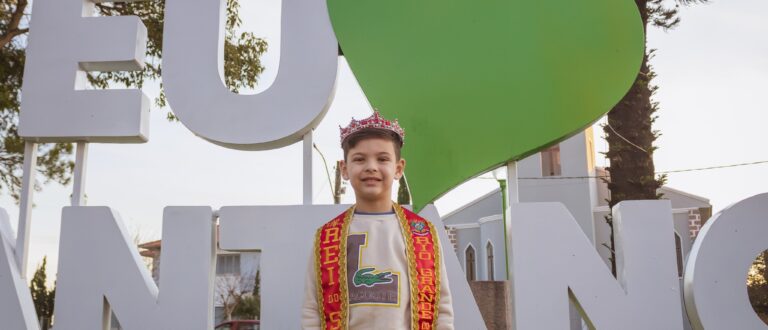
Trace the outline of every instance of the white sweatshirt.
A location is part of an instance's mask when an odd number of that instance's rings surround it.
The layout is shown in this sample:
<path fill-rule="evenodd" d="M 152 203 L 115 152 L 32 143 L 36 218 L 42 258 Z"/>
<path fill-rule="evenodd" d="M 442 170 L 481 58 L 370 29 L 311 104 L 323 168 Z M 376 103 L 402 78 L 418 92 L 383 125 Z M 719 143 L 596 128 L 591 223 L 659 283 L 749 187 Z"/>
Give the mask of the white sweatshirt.
<path fill-rule="evenodd" d="M 349 299 L 349 329 L 410 329 L 411 320 L 410 295 L 406 249 L 395 213 L 355 213 L 351 221 L 347 241 L 347 270 Z M 321 317 L 319 313 L 314 258 L 314 249 L 310 255 L 305 284 L 305 296 L 302 311 L 302 328 L 306 330 L 321 329 Z M 441 260 L 440 291 L 437 325 L 437 330 L 453 330 L 453 311 L 445 264 Z M 440 254 L 444 256 L 441 247 Z"/>

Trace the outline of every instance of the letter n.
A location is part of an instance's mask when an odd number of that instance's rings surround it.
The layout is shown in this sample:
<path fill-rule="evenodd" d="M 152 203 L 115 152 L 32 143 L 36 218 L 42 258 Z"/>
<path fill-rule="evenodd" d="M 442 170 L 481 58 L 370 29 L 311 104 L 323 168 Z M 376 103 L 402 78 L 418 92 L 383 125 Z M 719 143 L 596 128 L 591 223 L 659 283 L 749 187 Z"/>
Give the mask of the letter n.
<path fill-rule="evenodd" d="M 0 324 L 0 328 L 7 329 L 18 329 L 35 330 L 39 329 L 35 308 L 25 279 L 21 277 L 14 252 L 15 240 L 15 235 L 10 226 L 8 215 L 4 209 L 0 208 Z"/>
<path fill-rule="evenodd" d="M 682 329 L 683 323 L 679 280 L 677 274 L 671 205 L 669 201 L 629 201 L 618 204 L 613 210 L 615 231 L 618 280 L 612 276 L 610 270 L 597 253 L 595 247 L 565 207 L 559 203 L 527 203 L 515 204 L 511 207 L 510 246 L 510 264 L 512 277 L 513 329 L 567 329 L 569 325 L 569 297 L 592 329 Z"/>
<path fill-rule="evenodd" d="M 56 329 L 100 329 L 109 324 L 110 308 L 125 329 L 212 329 L 213 266 L 215 261 L 215 235 L 212 210 L 208 207 L 167 207 L 164 211 L 160 279 L 160 290 L 155 284 L 140 257 L 135 243 L 116 212 L 107 207 L 64 207 L 59 252 L 59 262 L 55 311 Z"/>

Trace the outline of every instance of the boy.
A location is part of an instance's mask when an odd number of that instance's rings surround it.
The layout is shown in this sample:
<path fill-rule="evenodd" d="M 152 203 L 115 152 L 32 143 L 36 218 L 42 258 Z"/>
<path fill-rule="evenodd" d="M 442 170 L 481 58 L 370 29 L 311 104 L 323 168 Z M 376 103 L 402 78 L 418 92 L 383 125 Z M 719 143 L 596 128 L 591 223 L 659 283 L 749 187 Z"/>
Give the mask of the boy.
<path fill-rule="evenodd" d="M 356 205 L 319 228 L 314 242 L 305 283 L 305 299 L 302 311 L 302 328 L 310 329 L 453 329 L 453 313 L 447 279 L 437 232 L 431 223 L 391 201 L 392 183 L 403 175 L 405 160 L 399 157 L 405 134 L 397 121 L 384 120 L 377 111 L 371 117 L 359 121 L 353 120 L 347 128 L 341 128 L 341 142 L 344 153 L 341 169 L 344 179 L 349 180 L 355 193 Z"/>

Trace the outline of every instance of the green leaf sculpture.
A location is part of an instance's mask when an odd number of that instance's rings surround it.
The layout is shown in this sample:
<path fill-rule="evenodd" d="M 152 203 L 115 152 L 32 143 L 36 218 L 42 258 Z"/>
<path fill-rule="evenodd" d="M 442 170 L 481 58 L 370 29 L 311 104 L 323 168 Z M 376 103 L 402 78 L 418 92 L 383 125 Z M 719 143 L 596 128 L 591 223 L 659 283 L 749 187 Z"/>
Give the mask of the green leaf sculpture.
<path fill-rule="evenodd" d="M 629 0 L 327 0 L 333 27 L 348 62 L 370 103 L 388 118 L 397 118 L 406 131 L 406 141 L 402 156 L 408 160 L 406 170 L 414 205 L 417 210 L 466 180 L 509 161 L 521 159 L 586 128 L 612 108 L 628 90 L 637 75 L 644 52 L 643 26 L 635 3 Z"/>

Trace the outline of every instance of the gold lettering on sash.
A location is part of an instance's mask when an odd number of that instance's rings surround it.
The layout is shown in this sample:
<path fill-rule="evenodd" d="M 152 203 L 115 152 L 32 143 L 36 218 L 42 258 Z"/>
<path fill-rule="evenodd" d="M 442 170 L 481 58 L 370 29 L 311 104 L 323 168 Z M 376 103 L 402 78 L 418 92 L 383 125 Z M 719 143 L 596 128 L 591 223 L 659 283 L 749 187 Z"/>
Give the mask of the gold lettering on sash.
<path fill-rule="evenodd" d="M 328 246 L 321 248 L 323 249 L 325 258 L 323 262 L 323 265 L 333 264 L 338 263 L 339 259 L 338 260 L 338 255 L 339 247 L 337 246 Z"/>
<path fill-rule="evenodd" d="M 425 268 L 421 268 L 419 271 L 421 276 L 433 276 L 434 274 L 432 269 Z"/>
<path fill-rule="evenodd" d="M 334 312 L 330 313 L 329 317 L 331 322 L 330 327 L 332 330 L 341 329 L 341 312 L 337 311 L 338 312 Z"/>
<path fill-rule="evenodd" d="M 336 267 L 327 267 L 326 269 L 329 276 L 329 285 L 334 285 L 336 284 L 335 277 L 336 272 L 335 271 Z"/>
<path fill-rule="evenodd" d="M 430 293 L 434 294 L 435 292 L 434 287 L 430 286 L 425 286 L 419 291 L 422 293 Z"/>
<path fill-rule="evenodd" d="M 435 279 L 434 277 L 426 276 L 420 276 L 419 279 L 420 285 L 431 286 L 429 285 L 434 286 L 435 284 Z"/>
<path fill-rule="evenodd" d="M 425 251 L 427 250 L 427 246 L 431 244 L 431 243 L 428 237 L 424 236 L 416 236 L 415 239 L 415 244 L 419 246 L 420 247 L 419 251 Z"/>
<path fill-rule="evenodd" d="M 423 260 L 431 260 L 432 258 L 432 253 L 431 253 L 427 251 L 420 251 L 418 254 L 418 259 Z"/>
<path fill-rule="evenodd" d="M 419 318 L 424 319 L 431 319 L 433 316 L 433 304 L 426 302 L 424 302 L 419 305 Z"/>
<path fill-rule="evenodd" d="M 340 238 L 339 235 L 339 230 L 341 230 L 337 227 L 332 227 L 324 229 L 325 233 L 325 239 L 322 244 L 327 244 L 330 242 L 338 242 Z"/>
<path fill-rule="evenodd" d="M 421 323 L 420 330 L 427 330 L 432 329 L 431 325 L 430 323 L 425 321 Z"/>
<path fill-rule="evenodd" d="M 420 292 L 419 295 L 419 300 L 421 301 L 434 302 L 435 295 L 429 294 L 423 293 L 425 292 Z"/>

